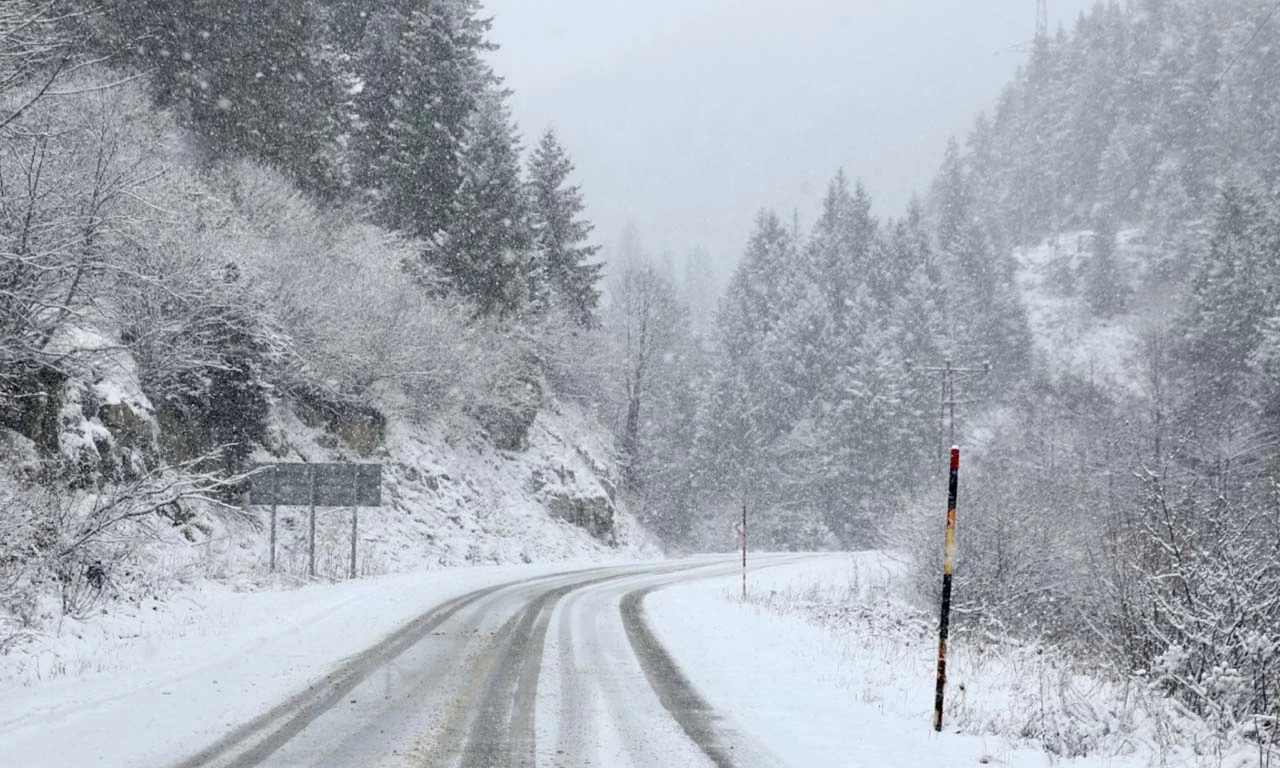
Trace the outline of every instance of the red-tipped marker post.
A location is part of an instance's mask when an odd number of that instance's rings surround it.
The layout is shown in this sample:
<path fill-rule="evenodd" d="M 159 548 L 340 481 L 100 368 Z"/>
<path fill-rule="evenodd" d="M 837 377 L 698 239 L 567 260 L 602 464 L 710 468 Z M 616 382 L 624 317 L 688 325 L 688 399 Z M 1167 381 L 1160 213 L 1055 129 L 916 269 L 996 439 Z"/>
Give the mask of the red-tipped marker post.
<path fill-rule="evenodd" d="M 951 447 L 947 520 L 944 550 L 943 579 L 936 688 L 933 730 L 941 732 L 946 674 L 946 659 L 953 574 L 958 478 L 960 451 L 958 447 Z"/>

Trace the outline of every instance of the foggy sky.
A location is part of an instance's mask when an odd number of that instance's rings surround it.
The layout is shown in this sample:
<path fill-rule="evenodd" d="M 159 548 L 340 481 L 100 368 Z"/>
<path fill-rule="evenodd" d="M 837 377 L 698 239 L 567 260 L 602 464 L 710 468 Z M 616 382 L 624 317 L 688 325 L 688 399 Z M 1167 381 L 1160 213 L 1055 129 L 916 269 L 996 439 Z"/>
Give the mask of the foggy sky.
<path fill-rule="evenodd" d="M 839 168 L 864 181 L 880 215 L 898 215 L 914 191 L 925 192 L 951 135 L 963 139 L 979 112 L 989 110 L 1026 53 L 996 51 L 1030 41 L 1034 33 L 1036 0 L 511 0 L 485 0 L 486 11 L 494 17 L 492 63 L 514 93 L 512 105 L 527 147 L 546 127 L 554 127 L 573 157 L 600 243 L 613 245 L 629 222 L 651 252 L 669 251 L 678 262 L 697 245 L 705 246 L 720 265 L 736 263 L 759 208 L 774 207 L 788 219 L 795 210 L 806 227 L 814 220 L 824 186 Z M 1051 25 L 1070 24 L 1094 0 L 1049 0 Z"/>

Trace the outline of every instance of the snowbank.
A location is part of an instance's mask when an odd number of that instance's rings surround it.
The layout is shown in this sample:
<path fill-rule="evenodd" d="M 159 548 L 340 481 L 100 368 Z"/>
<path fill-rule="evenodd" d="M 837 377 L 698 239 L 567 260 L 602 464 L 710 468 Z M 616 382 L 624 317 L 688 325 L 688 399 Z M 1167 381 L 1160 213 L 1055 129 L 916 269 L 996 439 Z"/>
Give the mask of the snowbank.
<path fill-rule="evenodd" d="M 569 569 L 564 565 L 459 568 L 260 593 L 236 593 L 224 585 L 204 584 L 165 601 L 148 600 L 133 611 L 117 612 L 89 624 L 66 620 L 56 641 L 46 643 L 25 686 L 0 678 L 0 763 L 7 766 L 162 765 L 173 762 L 306 687 L 347 657 L 364 650 L 427 609 L 468 592 L 505 582 Z"/>
<path fill-rule="evenodd" d="M 942 768 L 994 764 L 1026 768 L 1049 766 L 1248 766 L 1257 760 L 1256 747 L 1223 745 L 1157 695 L 1082 676 L 1032 647 L 984 648 L 953 634 L 943 733 L 932 731 L 937 646 L 936 617 L 921 615 L 900 598 L 904 568 L 885 553 L 859 553 L 750 572 L 748 602 L 742 602 L 737 576 L 675 586 L 649 595 L 645 608 L 657 634 L 710 705 L 728 716 L 730 729 L 752 733 L 789 765 L 818 766 L 873 765 L 900 768 Z"/>

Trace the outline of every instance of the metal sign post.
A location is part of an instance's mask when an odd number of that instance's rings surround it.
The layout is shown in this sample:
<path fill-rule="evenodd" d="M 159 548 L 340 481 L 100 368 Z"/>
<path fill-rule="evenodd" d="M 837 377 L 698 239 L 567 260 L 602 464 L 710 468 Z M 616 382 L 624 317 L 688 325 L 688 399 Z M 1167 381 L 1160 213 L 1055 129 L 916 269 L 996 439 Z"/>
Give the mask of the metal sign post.
<path fill-rule="evenodd" d="M 277 505 L 276 500 L 278 497 L 278 476 L 273 467 L 270 473 L 271 477 L 272 495 L 272 500 L 270 514 L 270 572 L 275 573 L 277 564 L 276 561 L 277 539 Z"/>
<path fill-rule="evenodd" d="M 309 561 L 308 572 L 310 577 L 314 578 L 316 574 L 316 566 L 315 562 L 316 548 L 316 490 L 314 482 L 314 473 L 308 472 L 309 477 L 313 480 L 310 484 L 309 525 L 309 536 L 308 551 Z"/>
<path fill-rule="evenodd" d="M 354 579 L 357 573 L 357 553 L 358 531 L 358 506 L 353 503 L 351 507 L 351 518 L 350 565 L 349 578 Z M 351 486 L 353 501 L 358 496 L 358 485 L 359 479 L 356 471 L 351 471 Z"/>
<path fill-rule="evenodd" d="M 747 506 L 744 501 L 742 508 L 742 519 L 739 530 L 741 534 L 742 556 L 742 598 L 745 602 L 747 598 Z"/>
<path fill-rule="evenodd" d="M 351 509 L 351 543 L 349 578 L 354 579 L 357 575 L 357 555 L 358 533 L 358 507 L 353 506 Z"/>
<path fill-rule="evenodd" d="M 271 505 L 270 552 L 270 566 L 273 572 L 276 567 L 277 529 L 277 506 L 308 506 L 309 512 L 308 571 L 313 578 L 316 574 L 316 507 L 351 507 L 351 548 L 349 576 L 355 578 L 358 568 L 358 508 L 362 506 L 381 507 L 382 466 L 378 464 L 318 463 L 280 463 L 259 467 L 251 475 L 250 504 Z"/>
<path fill-rule="evenodd" d="M 946 660 L 953 573 L 958 479 L 960 452 L 958 447 L 951 447 L 947 520 L 944 548 L 943 583 L 940 622 L 936 689 L 935 693 L 934 730 L 941 731 L 946 673 Z"/>

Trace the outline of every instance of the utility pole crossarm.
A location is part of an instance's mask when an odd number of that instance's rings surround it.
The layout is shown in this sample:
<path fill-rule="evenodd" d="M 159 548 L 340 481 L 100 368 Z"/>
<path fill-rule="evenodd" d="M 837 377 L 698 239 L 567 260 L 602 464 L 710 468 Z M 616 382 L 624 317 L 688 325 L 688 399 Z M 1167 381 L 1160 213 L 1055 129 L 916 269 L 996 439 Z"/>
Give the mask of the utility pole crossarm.
<path fill-rule="evenodd" d="M 917 366 L 911 361 L 907 361 L 906 365 L 908 369 L 913 371 L 936 372 L 967 373 L 985 374 L 990 372 L 991 366 L 990 362 L 985 362 L 979 367 L 962 367 L 950 365 L 949 361 L 942 366 Z"/>
<path fill-rule="evenodd" d="M 943 424 L 947 424 L 948 446 L 956 446 L 955 429 L 955 406 L 972 402 L 972 400 L 957 400 L 955 392 L 955 384 L 957 377 L 985 375 L 991 371 L 991 363 L 984 361 L 980 367 L 955 366 L 950 358 L 946 358 L 942 366 L 916 366 L 911 360 L 905 361 L 908 371 L 918 371 L 926 374 L 941 373 L 941 385 L 939 434 L 942 433 Z M 945 448 L 940 444 L 939 456 Z"/>

